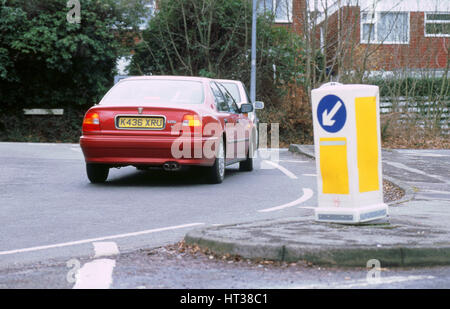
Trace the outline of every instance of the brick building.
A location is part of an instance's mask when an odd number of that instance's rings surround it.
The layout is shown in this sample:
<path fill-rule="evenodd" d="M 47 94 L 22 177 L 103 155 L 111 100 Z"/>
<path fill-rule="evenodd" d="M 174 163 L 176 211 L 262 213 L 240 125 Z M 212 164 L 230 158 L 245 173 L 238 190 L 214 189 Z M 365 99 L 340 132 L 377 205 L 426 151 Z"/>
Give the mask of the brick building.
<path fill-rule="evenodd" d="M 408 69 L 413 70 L 422 70 L 426 69 L 443 70 L 448 66 L 450 43 L 450 0 L 304 0 L 260 0 L 260 2 L 271 2 L 276 5 L 288 8 L 289 20 L 274 19 L 277 24 L 290 27 L 296 32 L 303 35 L 313 32 L 317 42 L 316 46 L 326 55 L 328 65 L 335 70 L 357 70 L 362 68 L 367 71 L 392 71 Z"/>
<path fill-rule="evenodd" d="M 450 37 L 450 0 L 267 0 L 257 0 L 257 9 L 259 13 L 270 12 L 274 15 L 276 25 L 290 28 L 294 31 L 306 37 L 314 37 L 312 48 L 319 50 L 326 56 L 328 69 L 333 72 L 358 70 L 371 71 L 421 70 L 426 69 L 439 70 L 443 71 L 447 66 L 449 61 Z M 149 18 L 153 14 L 157 1 L 149 0 Z M 122 58 L 119 62 L 119 68 L 123 69 L 130 59 Z M 142 24 L 143 29 L 149 19 L 145 19 Z"/>

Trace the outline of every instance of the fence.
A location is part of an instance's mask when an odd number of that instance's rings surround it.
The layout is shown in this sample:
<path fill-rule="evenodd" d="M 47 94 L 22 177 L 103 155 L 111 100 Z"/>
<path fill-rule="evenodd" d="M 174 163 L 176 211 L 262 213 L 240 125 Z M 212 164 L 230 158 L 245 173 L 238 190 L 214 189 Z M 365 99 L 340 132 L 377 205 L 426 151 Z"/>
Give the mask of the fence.
<path fill-rule="evenodd" d="M 450 133 L 449 123 L 450 119 L 450 100 L 446 100 L 441 102 L 431 101 L 427 98 L 423 97 L 410 98 L 404 97 L 391 98 L 387 97 L 382 97 L 380 100 L 380 111 L 381 115 L 398 115 L 398 122 L 401 124 L 409 124 L 416 125 L 422 128 L 441 130 L 442 134 L 449 135 Z"/>

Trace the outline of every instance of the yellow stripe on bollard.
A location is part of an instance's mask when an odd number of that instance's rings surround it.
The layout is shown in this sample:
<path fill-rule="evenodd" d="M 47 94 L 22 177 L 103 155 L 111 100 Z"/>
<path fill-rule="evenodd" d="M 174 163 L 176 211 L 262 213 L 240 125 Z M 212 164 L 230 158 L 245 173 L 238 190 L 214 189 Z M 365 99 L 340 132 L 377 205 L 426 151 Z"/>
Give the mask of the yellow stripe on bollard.
<path fill-rule="evenodd" d="M 346 138 L 320 138 L 320 167 L 323 184 L 323 194 L 349 194 L 349 183 L 347 157 L 347 145 Z"/>
<path fill-rule="evenodd" d="M 359 178 L 359 191 L 360 193 L 379 190 L 378 159 L 377 117 L 376 110 L 376 97 L 361 97 L 355 99 L 356 128 L 357 140 L 357 162 Z"/>

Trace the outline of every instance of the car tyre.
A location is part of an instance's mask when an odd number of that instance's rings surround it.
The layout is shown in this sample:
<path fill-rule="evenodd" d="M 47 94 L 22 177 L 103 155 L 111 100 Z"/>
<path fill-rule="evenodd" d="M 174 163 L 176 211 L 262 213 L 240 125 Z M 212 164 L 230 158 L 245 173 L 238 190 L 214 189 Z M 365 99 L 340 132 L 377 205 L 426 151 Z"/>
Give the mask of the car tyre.
<path fill-rule="evenodd" d="M 218 184 L 223 182 L 225 174 L 225 153 L 223 139 L 221 139 L 216 153 L 216 157 L 213 166 L 209 167 L 208 170 L 208 177 L 209 183 L 214 184 Z"/>
<path fill-rule="evenodd" d="M 253 166 L 254 146 L 254 142 L 253 137 L 250 141 L 248 150 L 247 155 L 245 160 L 240 162 L 239 165 L 239 170 L 248 172 L 253 171 Z"/>
<path fill-rule="evenodd" d="M 86 165 L 87 176 L 91 183 L 104 183 L 106 180 L 108 176 L 109 172 L 109 167 L 105 165 L 100 164 L 96 164 L 88 163 Z"/>

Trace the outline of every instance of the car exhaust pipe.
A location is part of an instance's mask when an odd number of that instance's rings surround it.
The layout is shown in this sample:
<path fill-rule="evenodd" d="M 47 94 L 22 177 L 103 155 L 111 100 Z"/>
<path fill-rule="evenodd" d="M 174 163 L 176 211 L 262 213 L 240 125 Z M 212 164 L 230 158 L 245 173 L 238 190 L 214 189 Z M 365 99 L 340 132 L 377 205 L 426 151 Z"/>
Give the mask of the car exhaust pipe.
<path fill-rule="evenodd" d="M 175 162 L 165 162 L 163 165 L 163 169 L 166 171 L 176 171 L 180 169 L 181 167 L 179 163 Z"/>

